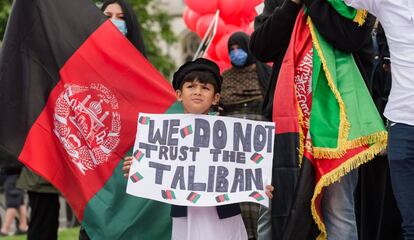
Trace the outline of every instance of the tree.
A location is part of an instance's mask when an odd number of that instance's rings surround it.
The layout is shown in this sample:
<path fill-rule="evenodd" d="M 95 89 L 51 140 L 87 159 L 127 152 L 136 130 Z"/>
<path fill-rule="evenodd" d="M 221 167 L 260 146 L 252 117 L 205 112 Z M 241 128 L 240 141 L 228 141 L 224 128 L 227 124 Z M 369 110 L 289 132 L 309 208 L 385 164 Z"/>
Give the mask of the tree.
<path fill-rule="evenodd" d="M 164 42 L 171 44 L 177 40 L 172 30 L 170 22 L 172 17 L 166 12 L 161 9 L 160 7 L 162 3 L 161 0 L 127 0 L 133 7 L 138 17 L 141 24 L 145 44 L 149 61 L 163 74 L 168 77 L 175 68 L 174 64 L 169 55 L 162 52 L 159 43 Z M 0 0 L 0 37 L 3 38 L 7 20 L 10 12 L 12 0 Z M 94 0 L 95 3 L 101 3 L 103 0 Z"/>
<path fill-rule="evenodd" d="M 170 45 L 177 41 L 176 37 L 173 32 L 171 26 L 171 19 L 173 18 L 164 11 L 160 9 L 161 4 L 161 0 L 131 0 L 131 4 L 133 4 L 134 10 L 138 13 L 138 17 L 142 25 L 144 40 L 147 48 L 149 59 L 154 66 L 166 76 L 169 76 L 175 67 L 170 55 L 162 53 L 159 42 L 164 41 L 169 45 Z"/>
<path fill-rule="evenodd" d="M 7 20 L 10 12 L 12 0 L 0 0 L 0 31 L 1 41 L 3 38 L 4 33 L 6 26 Z"/>

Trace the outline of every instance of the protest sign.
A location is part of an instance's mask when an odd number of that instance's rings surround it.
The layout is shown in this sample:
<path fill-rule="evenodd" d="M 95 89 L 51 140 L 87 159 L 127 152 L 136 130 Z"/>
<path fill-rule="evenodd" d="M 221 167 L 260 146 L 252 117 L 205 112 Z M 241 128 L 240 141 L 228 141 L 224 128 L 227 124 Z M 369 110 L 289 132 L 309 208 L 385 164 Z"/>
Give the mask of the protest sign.
<path fill-rule="evenodd" d="M 138 120 L 137 135 L 133 153 L 134 160 L 129 174 L 127 190 L 129 194 L 177 205 L 190 206 L 214 206 L 240 202 L 253 202 L 268 206 L 269 200 L 265 193 L 265 186 L 271 184 L 272 165 L 275 128 L 274 123 L 205 115 L 179 114 L 147 114 L 141 113 Z"/>

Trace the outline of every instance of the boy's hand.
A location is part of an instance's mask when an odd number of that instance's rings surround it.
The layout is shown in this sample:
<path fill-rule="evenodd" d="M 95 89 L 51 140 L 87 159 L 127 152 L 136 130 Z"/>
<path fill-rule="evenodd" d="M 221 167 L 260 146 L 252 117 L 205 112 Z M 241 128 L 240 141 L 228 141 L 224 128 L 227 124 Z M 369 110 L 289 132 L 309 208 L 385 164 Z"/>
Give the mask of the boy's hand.
<path fill-rule="evenodd" d="M 266 186 L 266 190 L 265 192 L 269 199 L 272 199 L 273 197 L 273 196 L 272 192 L 274 191 L 274 187 L 272 185 L 268 185 Z"/>
<path fill-rule="evenodd" d="M 123 171 L 123 176 L 126 178 L 128 178 L 129 172 L 133 161 L 133 157 L 131 156 L 127 156 L 129 157 L 125 157 L 124 160 L 122 169 Z"/>

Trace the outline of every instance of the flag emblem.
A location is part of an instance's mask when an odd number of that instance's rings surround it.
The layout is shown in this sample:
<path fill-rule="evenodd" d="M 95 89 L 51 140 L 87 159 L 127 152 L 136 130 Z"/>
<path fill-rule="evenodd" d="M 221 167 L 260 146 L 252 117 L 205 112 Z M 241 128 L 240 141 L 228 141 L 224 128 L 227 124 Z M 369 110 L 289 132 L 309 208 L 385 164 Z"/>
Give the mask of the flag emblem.
<path fill-rule="evenodd" d="M 195 203 L 200 199 L 201 195 L 194 192 L 191 192 L 187 198 L 187 200 L 193 203 Z"/>
<path fill-rule="evenodd" d="M 217 203 L 226 202 L 224 201 L 229 201 L 230 199 L 228 195 L 229 194 L 222 194 L 224 195 L 220 195 L 215 198 Z"/>
<path fill-rule="evenodd" d="M 141 112 L 161 113 L 172 112 L 182 112 L 182 106 L 176 102 L 175 94 L 169 82 L 137 50 L 135 44 L 131 44 L 91 1 L 79 0 L 34 0 L 29 3 L 25 0 L 14 0 L 0 56 L 1 81 L 0 98 L 0 108 L 6 117 L 0 118 L 0 148 L 12 154 L 31 169 L 55 186 L 66 197 L 79 221 L 84 224 L 91 239 L 111 238 L 116 239 L 135 239 L 138 233 L 144 239 L 168 240 L 171 224 L 169 208 L 155 201 L 131 199 L 125 192 L 125 188 L 119 187 L 119 170 L 122 165 L 121 159 L 132 146 L 134 135 L 130 130 L 135 128 Z M 126 232 L 113 216 L 113 212 L 118 212 L 133 230 Z M 143 224 L 148 217 L 157 215 L 157 226 Z M 101 208 L 101 202 L 113 201 L 119 203 L 109 208 Z M 137 180 L 143 177 L 135 174 L 132 179 Z M 30 55 L 25 51 L 21 49 L 30 49 Z M 23 25 L 25 34 L 21 35 Z M 64 28 L 72 31 L 62 32 Z M 26 74 L 29 68 L 31 74 Z"/>
<path fill-rule="evenodd" d="M 133 183 L 135 183 L 143 179 L 143 176 L 141 175 L 137 172 L 135 174 L 131 175 L 131 176 L 130 178 Z"/>
<path fill-rule="evenodd" d="M 258 153 L 254 153 L 251 157 L 250 159 L 257 164 L 259 164 L 263 159 L 264 161 L 264 157 L 260 154 Z"/>
<path fill-rule="evenodd" d="M 88 86 L 72 85 L 66 85 L 64 90 L 59 96 L 56 101 L 53 123 L 54 127 L 53 131 L 77 168 L 84 174 L 88 170 L 93 169 L 99 165 L 108 161 L 111 154 L 115 149 L 120 141 L 121 122 L 120 115 L 118 111 L 118 102 L 115 96 L 110 89 L 99 83 L 92 83 Z"/>
<path fill-rule="evenodd" d="M 192 126 L 190 125 L 189 125 L 185 127 L 180 130 L 181 137 L 184 138 L 187 136 L 192 134 L 193 132 Z"/>
<path fill-rule="evenodd" d="M 264 198 L 261 194 L 256 191 L 253 192 L 248 196 L 251 197 L 257 200 L 257 201 L 261 201 L 265 199 Z"/>
<path fill-rule="evenodd" d="M 140 162 L 145 155 L 141 150 L 136 150 L 133 155 L 135 159 L 139 162 Z"/>
<path fill-rule="evenodd" d="M 173 191 L 169 190 L 162 190 L 161 193 L 163 198 L 167 200 L 171 200 L 176 199 L 175 193 Z"/>
<path fill-rule="evenodd" d="M 141 116 L 139 119 L 139 123 L 145 125 L 149 124 L 150 118 L 148 117 Z"/>

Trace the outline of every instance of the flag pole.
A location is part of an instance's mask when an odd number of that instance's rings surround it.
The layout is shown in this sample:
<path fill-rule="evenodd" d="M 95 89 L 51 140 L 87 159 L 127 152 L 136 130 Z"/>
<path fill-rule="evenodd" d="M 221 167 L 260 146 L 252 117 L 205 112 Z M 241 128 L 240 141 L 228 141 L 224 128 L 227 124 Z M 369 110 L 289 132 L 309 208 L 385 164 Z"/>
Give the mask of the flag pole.
<path fill-rule="evenodd" d="M 206 56 L 205 55 L 205 54 L 209 48 L 217 32 L 217 28 L 219 16 L 219 10 L 217 10 L 213 19 L 210 23 L 208 28 L 196 52 L 193 58 L 193 61 L 198 58 Z"/>

